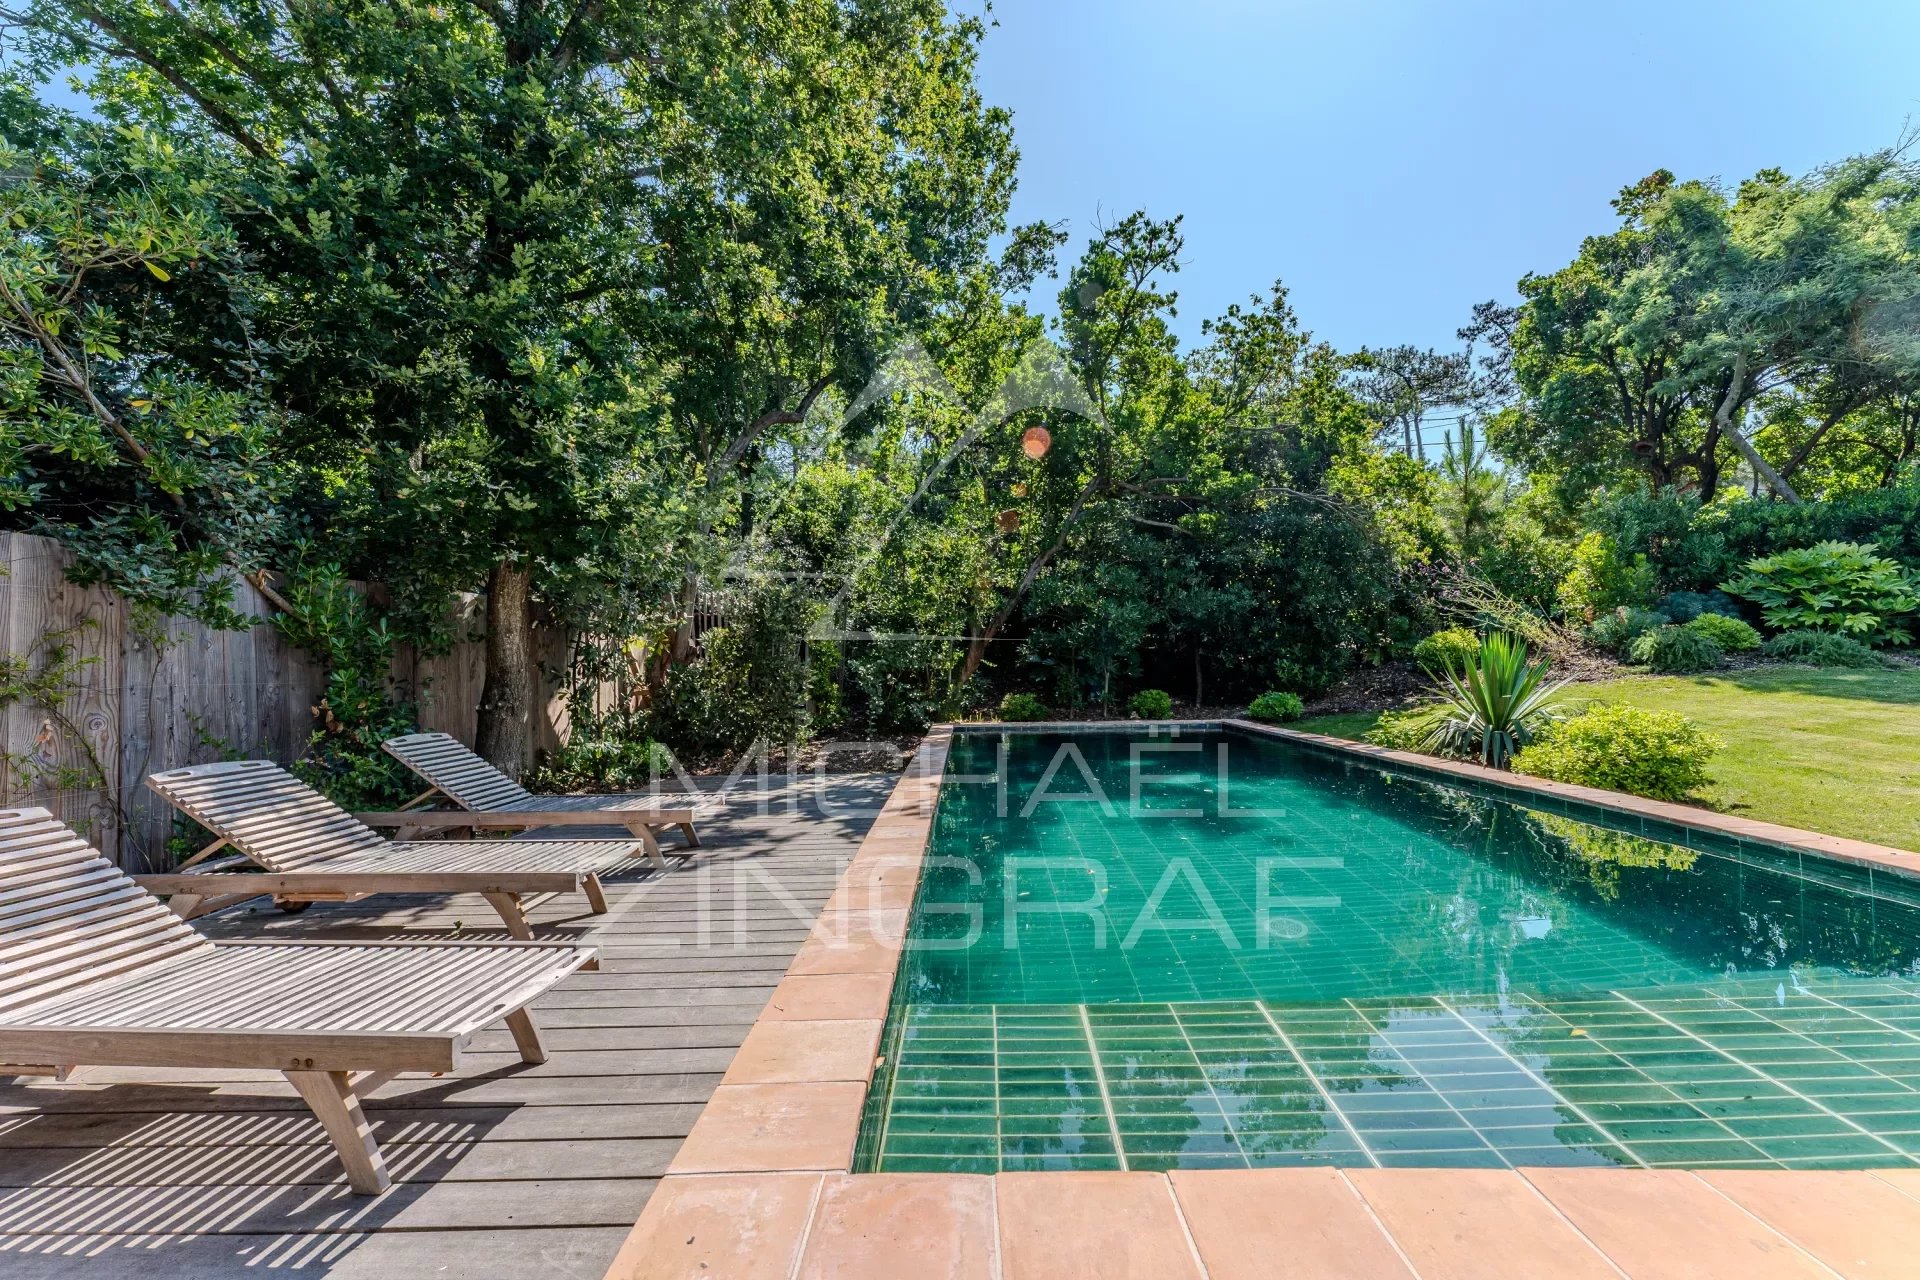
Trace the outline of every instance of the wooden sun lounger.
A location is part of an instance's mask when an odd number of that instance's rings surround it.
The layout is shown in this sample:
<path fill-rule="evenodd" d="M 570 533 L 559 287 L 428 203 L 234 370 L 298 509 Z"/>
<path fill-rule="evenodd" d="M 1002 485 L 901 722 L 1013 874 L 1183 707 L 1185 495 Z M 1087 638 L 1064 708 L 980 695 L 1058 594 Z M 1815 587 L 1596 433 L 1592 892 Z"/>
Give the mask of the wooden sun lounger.
<path fill-rule="evenodd" d="M 677 826 L 688 848 L 701 844 L 695 829 L 696 808 L 665 804 L 662 797 L 643 795 L 534 795 L 448 734 L 435 732 L 407 735 L 387 740 L 382 747 L 431 785 L 399 812 L 356 814 L 371 826 L 408 828 L 461 826 L 513 828 L 617 824 L 625 826 L 657 855 L 656 832 Z M 427 803 L 449 807 L 417 808 Z"/>
<path fill-rule="evenodd" d="M 458 1068 L 475 1031 L 504 1020 L 525 1062 L 546 1060 L 528 1003 L 595 958 L 593 948 L 564 944 L 484 942 L 353 943 L 325 942 L 212 942 L 169 911 L 42 808 L 0 809 L 0 1065 L 0 1075 L 64 1075 L 75 1066 L 229 1067 L 280 1070 L 320 1120 L 356 1192 L 376 1195 L 391 1183 L 360 1100 L 403 1071 L 447 1072 Z"/>
<path fill-rule="evenodd" d="M 624 840 L 567 840 L 389 841 L 271 762 L 238 760 L 167 771 L 148 777 L 150 788 L 219 837 L 172 873 L 134 877 L 140 888 L 173 896 L 168 904 L 185 919 L 267 892 L 285 907 L 316 901 L 350 902 L 378 893 L 480 893 L 494 907 L 515 939 L 533 937 L 526 916 L 528 895 L 582 892 L 596 914 L 608 909 L 598 874 L 634 856 L 634 844 Z M 230 845 L 240 857 L 201 865 L 209 856 Z M 222 874 L 247 861 L 259 866 L 261 873 Z"/>

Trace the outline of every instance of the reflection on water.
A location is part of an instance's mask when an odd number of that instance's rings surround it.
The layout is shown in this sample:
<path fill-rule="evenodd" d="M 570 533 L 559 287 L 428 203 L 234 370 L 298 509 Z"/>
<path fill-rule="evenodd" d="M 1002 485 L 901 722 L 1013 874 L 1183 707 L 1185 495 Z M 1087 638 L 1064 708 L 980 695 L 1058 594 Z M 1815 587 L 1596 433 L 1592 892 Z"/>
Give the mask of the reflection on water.
<path fill-rule="evenodd" d="M 993 782 L 944 788 L 933 853 L 967 860 L 926 873 L 862 1148 L 863 1167 L 918 1169 L 1250 1167 L 1309 1163 L 1446 1165 L 1579 1164 L 1851 1167 L 1911 1164 L 1920 1146 L 1920 1001 L 1913 983 L 1920 909 L 1908 882 L 1782 851 L 1693 836 L 1662 840 L 1265 742 L 1210 736 L 1187 740 L 1201 750 L 1153 754 L 1136 784 L 1125 735 L 1074 738 L 1079 760 L 1058 766 L 1060 738 L 1010 738 L 1004 802 Z M 949 775 L 993 775 L 997 740 L 959 738 Z M 1031 804 L 1035 788 L 1080 798 Z"/>

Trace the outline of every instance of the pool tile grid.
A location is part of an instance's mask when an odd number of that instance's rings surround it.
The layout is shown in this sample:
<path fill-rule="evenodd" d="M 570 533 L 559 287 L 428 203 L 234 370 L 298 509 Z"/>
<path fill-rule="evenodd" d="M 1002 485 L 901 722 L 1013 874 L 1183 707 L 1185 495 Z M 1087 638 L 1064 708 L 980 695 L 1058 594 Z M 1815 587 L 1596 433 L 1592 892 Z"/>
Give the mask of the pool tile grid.
<path fill-rule="evenodd" d="M 1772 997 L 1628 995 L 1549 1001 L 1517 999 L 1503 1009 L 1454 1004 L 1444 999 L 1289 1006 L 1257 1001 L 1148 1005 L 914 1007 L 907 1011 L 876 1167 L 885 1172 L 990 1172 L 1043 1169 L 1269 1168 L 1296 1165 L 1505 1167 L 1583 1164 L 1656 1167 L 1793 1168 L 1913 1167 L 1920 1160 L 1920 1035 L 1880 1014 L 1920 1021 L 1913 994 L 1891 984 L 1865 984 L 1858 1009 L 1824 996 L 1768 1011 Z M 1857 1029 L 1885 1022 L 1912 1048 L 1896 1058 Z"/>

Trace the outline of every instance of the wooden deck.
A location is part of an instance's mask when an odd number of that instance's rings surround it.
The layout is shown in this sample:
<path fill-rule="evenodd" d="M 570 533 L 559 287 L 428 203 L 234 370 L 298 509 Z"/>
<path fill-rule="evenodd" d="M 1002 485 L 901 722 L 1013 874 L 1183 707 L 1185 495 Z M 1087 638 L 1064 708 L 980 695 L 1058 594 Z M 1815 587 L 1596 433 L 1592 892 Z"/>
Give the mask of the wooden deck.
<path fill-rule="evenodd" d="M 67 1083 L 0 1084 L 0 1274 L 12 1280 L 54 1277 L 325 1275 L 331 1277 L 601 1277 L 776 984 L 893 785 L 893 775 L 837 775 L 820 784 L 737 786 L 700 829 L 705 846 L 690 866 L 609 879 L 610 914 L 588 917 L 574 896 L 543 905 L 533 916 L 540 934 L 599 945 L 602 971 L 576 975 L 537 1006 L 553 1057 L 540 1067 L 520 1064 L 504 1028 L 483 1033 L 477 1064 L 455 1077 L 402 1077 L 367 1104 L 398 1185 L 378 1199 L 351 1196 L 318 1126 L 276 1072 L 88 1069 Z M 253 906 L 198 922 L 215 936 L 346 938 L 504 937 L 499 919 L 480 898 L 379 897 L 351 906 L 317 905 L 297 917 Z"/>

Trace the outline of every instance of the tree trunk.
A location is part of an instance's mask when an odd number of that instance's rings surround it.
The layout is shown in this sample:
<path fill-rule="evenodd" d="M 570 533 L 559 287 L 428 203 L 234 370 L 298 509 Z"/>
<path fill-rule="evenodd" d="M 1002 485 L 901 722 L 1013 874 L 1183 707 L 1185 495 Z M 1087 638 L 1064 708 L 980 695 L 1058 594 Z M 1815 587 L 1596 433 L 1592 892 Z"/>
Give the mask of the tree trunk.
<path fill-rule="evenodd" d="M 477 726 L 476 751 L 506 775 L 517 780 L 527 771 L 531 752 L 531 718 L 534 695 L 529 569 L 505 560 L 494 567 L 488 581 L 485 649 L 486 671 Z"/>

